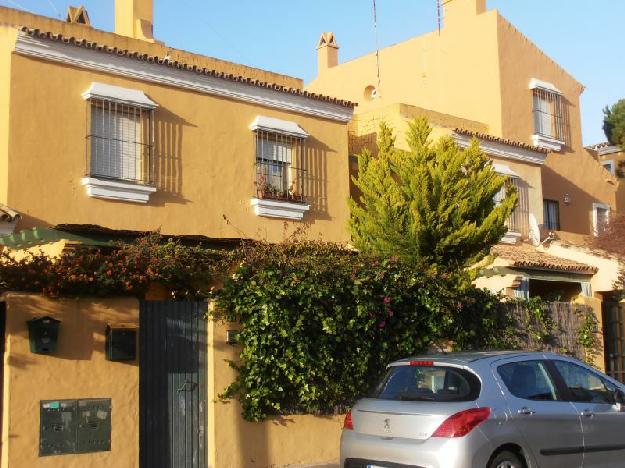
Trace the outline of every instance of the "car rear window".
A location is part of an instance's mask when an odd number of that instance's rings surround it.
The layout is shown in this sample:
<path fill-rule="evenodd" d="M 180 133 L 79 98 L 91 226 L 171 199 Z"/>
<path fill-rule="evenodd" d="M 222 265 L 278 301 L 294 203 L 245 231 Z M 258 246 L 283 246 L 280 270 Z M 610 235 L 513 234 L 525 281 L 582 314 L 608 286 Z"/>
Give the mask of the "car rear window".
<path fill-rule="evenodd" d="M 427 401 L 446 402 L 473 401 L 479 396 L 481 385 L 479 379 L 471 372 L 458 368 L 443 366 L 414 366 L 404 365 L 391 367 L 386 374 L 371 396 L 378 399 L 408 401 Z"/>

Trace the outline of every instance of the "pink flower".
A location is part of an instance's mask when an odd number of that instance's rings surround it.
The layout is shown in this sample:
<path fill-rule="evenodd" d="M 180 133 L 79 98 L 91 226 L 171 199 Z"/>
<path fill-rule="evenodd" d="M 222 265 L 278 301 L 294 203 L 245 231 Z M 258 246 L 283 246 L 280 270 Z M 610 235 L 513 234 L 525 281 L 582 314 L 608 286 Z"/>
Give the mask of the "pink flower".
<path fill-rule="evenodd" d="M 388 296 L 385 296 L 383 300 L 384 304 L 390 304 L 391 300 L 392 299 Z"/>
<path fill-rule="evenodd" d="M 384 328 L 386 324 L 385 321 L 382 321 L 378 323 L 379 327 L 380 328 Z"/>
<path fill-rule="evenodd" d="M 388 315 L 389 317 L 393 317 L 394 315 L 394 314 L 393 310 L 389 309 L 388 311 Z"/>

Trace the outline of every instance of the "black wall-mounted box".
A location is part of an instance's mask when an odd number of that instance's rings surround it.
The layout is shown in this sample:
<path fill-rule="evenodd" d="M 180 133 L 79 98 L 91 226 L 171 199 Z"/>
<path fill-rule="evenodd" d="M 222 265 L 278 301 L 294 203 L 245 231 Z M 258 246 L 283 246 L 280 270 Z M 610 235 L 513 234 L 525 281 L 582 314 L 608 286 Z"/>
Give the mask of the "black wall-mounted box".
<path fill-rule="evenodd" d="M 60 321 L 48 316 L 28 320 L 27 322 L 29 333 L 30 352 L 38 354 L 49 354 L 55 352 L 57 346 L 60 322 Z"/>
<path fill-rule="evenodd" d="M 112 361 L 131 361 L 136 359 L 137 337 L 137 329 L 133 327 L 107 325 L 106 334 L 106 359 Z"/>

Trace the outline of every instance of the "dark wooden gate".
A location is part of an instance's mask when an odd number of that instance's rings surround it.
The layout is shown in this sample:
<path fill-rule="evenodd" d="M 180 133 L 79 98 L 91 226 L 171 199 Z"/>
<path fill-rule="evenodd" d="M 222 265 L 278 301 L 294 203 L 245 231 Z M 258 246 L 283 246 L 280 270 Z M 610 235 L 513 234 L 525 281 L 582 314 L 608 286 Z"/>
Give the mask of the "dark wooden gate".
<path fill-rule="evenodd" d="M 602 304 L 604 335 L 605 355 L 606 373 L 612 377 L 622 382 L 625 382 L 625 304 L 614 301 L 608 301 L 604 300 Z"/>
<path fill-rule="evenodd" d="M 140 467 L 145 468 L 207 468 L 206 426 L 207 422 L 206 408 L 207 398 L 207 364 L 206 360 L 207 342 L 206 321 L 203 317 L 207 307 L 207 303 L 162 301 L 143 301 L 140 310 Z"/>

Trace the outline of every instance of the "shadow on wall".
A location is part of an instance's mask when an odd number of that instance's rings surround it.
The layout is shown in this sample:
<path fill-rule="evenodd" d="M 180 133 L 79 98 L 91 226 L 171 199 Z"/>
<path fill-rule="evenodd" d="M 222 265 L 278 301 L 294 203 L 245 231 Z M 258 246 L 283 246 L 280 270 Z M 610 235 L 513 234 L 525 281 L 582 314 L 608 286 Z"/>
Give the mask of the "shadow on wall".
<path fill-rule="evenodd" d="M 327 164 L 328 154 L 332 152 L 330 148 L 322 142 L 310 136 L 306 144 L 305 166 L 308 172 L 306 180 L 305 194 L 311 207 L 310 214 L 310 219 L 323 220 L 329 220 L 331 219 L 328 213 Z"/>
<path fill-rule="evenodd" d="M 107 323 L 115 323 L 120 320 L 112 312 L 110 316 L 105 312 L 93 314 L 81 299 L 64 299 L 60 301 L 63 307 L 59 307 L 59 302 L 51 299 L 47 301 L 30 302 L 21 306 L 25 314 L 24 322 L 17 332 L 11 332 L 15 339 L 29 341 L 29 334 L 26 321 L 35 318 L 50 316 L 61 321 L 56 351 L 50 355 L 50 359 L 59 359 L 77 361 L 89 361 L 94 359 L 94 354 L 104 354 L 106 326 Z M 19 355 L 14 353 L 9 356 L 9 365 L 17 367 L 26 367 L 30 364 L 35 364 L 36 359 L 31 359 L 31 354 Z M 115 365 L 129 365 L 138 366 L 138 360 L 132 361 L 117 361 Z M 88 304 L 98 306 L 98 302 L 91 300 Z"/>
<path fill-rule="evenodd" d="M 582 235 L 591 235 L 592 231 L 592 204 L 600 201 L 594 197 L 583 189 L 545 164 L 542 168 L 543 194 L 543 199 L 558 200 L 560 209 L 560 230 Z M 570 202 L 568 205 L 563 202 L 565 194 L 569 195 Z"/>
<path fill-rule="evenodd" d="M 182 152 L 183 130 L 185 126 L 196 127 L 179 116 L 164 108 L 158 108 L 155 112 L 155 126 L 154 167 L 154 182 L 158 190 L 153 196 L 150 204 L 161 205 L 167 203 L 185 203 L 189 202 L 182 195 L 183 184 L 182 171 Z"/>

